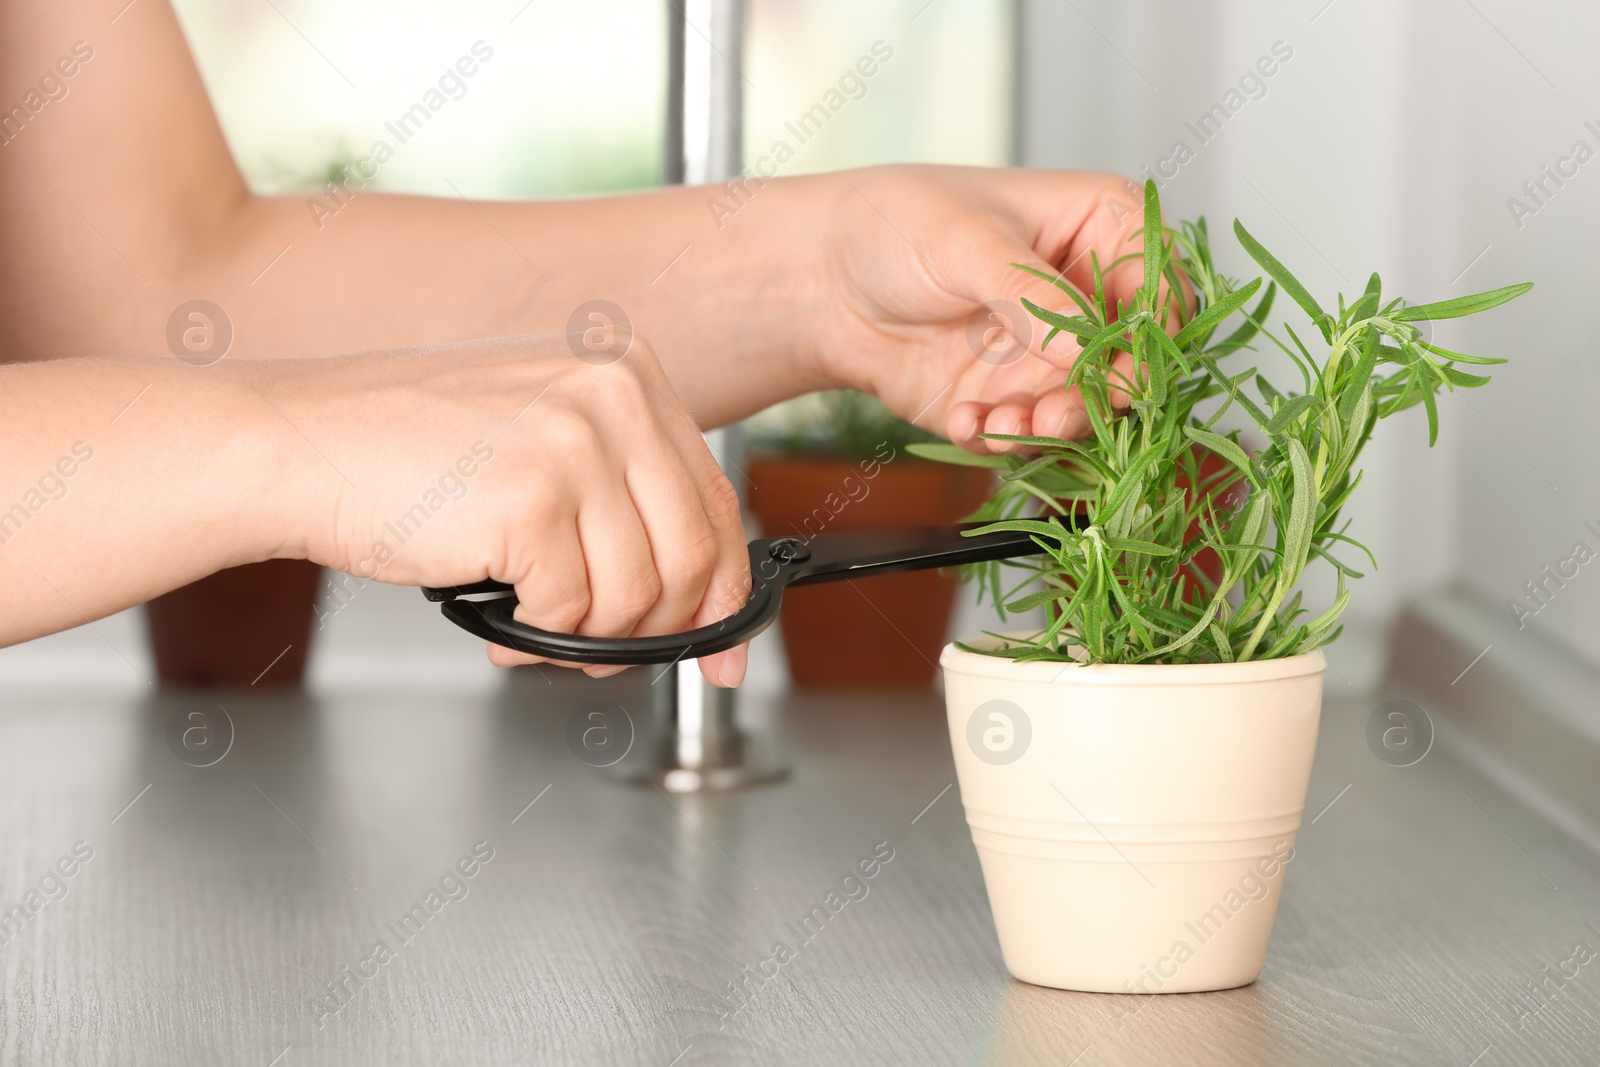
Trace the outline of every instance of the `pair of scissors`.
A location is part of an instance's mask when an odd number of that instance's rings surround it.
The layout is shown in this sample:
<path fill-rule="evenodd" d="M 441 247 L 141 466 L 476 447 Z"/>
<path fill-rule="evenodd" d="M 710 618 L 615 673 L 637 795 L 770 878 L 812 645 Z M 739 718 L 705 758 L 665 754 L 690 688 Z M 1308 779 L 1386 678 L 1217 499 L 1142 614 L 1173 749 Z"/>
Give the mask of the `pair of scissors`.
<path fill-rule="evenodd" d="M 512 618 L 518 604 L 513 586 L 493 579 L 461 586 L 422 589 L 428 600 L 439 603 L 445 618 L 482 639 L 522 652 L 563 661 L 590 664 L 631 664 L 669 663 L 714 654 L 745 643 L 764 631 L 777 615 L 785 588 L 891 573 L 976 563 L 1043 553 L 1044 548 L 1030 533 L 1007 531 L 971 534 L 985 523 L 956 524 L 819 534 L 808 538 L 790 537 L 755 539 L 748 544 L 752 589 L 748 601 L 735 613 L 715 623 L 680 633 L 633 637 L 601 637 L 559 633 L 533 627 Z"/>

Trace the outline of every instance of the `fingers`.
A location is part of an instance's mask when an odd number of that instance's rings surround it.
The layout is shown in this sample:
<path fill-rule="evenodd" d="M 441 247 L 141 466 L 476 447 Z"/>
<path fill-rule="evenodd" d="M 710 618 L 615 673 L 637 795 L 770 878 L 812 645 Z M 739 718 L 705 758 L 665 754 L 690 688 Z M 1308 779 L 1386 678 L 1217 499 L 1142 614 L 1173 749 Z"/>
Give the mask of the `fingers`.
<path fill-rule="evenodd" d="M 967 451 L 977 455 L 993 455 L 1022 451 L 1024 447 L 1015 443 L 990 439 L 980 435 L 993 433 L 1020 434 L 1029 423 L 1025 403 L 1019 399 L 1008 402 L 996 403 L 977 401 L 964 401 L 953 406 L 947 418 L 947 438 Z M 1000 416 L 995 415 L 1003 406 L 1006 410 Z"/>
<path fill-rule="evenodd" d="M 1142 250 L 1143 191 L 1135 182 L 1117 175 L 1095 175 L 1092 189 L 1093 207 L 1084 216 L 1067 243 L 1063 263 L 1068 279 L 1082 291 L 1094 291 L 1094 266 L 1097 261 L 1101 269 L 1107 316 L 1116 315 L 1120 305 L 1132 304 L 1136 290 L 1143 284 L 1143 268 L 1138 256 Z M 1120 264 L 1116 260 L 1132 256 Z"/>
<path fill-rule="evenodd" d="M 1031 404 L 1018 400 L 998 403 L 986 414 L 983 431 L 986 434 L 1016 436 L 1027 436 L 1033 433 Z M 1020 451 L 1025 447 L 1016 442 L 989 441 L 991 451 L 1002 452 Z"/>
<path fill-rule="evenodd" d="M 1075 389 L 1069 392 L 1060 388 L 1047 393 L 1033 406 L 1032 423 L 1037 434 L 1070 440 L 1078 440 L 1088 435 L 1091 425 L 1083 406 L 1081 393 Z"/>
<path fill-rule="evenodd" d="M 623 477 L 623 468 L 604 454 L 600 437 L 589 427 L 571 419 L 559 437 L 546 442 L 552 456 L 560 456 L 559 478 L 535 491 L 532 502 L 515 502 L 508 532 L 512 576 L 519 603 L 515 619 L 551 632 L 613 637 L 630 635 L 659 599 L 662 586 L 642 520 Z M 544 659 L 492 645 L 488 656 L 497 666 L 546 662 L 577 667 L 598 678 L 619 672 L 621 666 L 588 666 Z"/>
<path fill-rule="evenodd" d="M 638 508 L 661 587 L 654 604 L 638 621 L 631 632 L 637 635 L 671 633 L 687 629 L 704 599 L 719 559 L 718 536 L 707 515 L 700 491 L 685 465 L 675 454 L 666 462 L 652 462 L 646 468 L 630 471 L 627 481 L 630 493 Z"/>
<path fill-rule="evenodd" d="M 550 632 L 573 633 L 590 610 L 591 596 L 586 563 L 578 532 L 576 514 L 563 509 L 555 516 L 542 520 L 532 515 L 518 516 L 517 526 L 538 531 L 537 541 L 530 547 L 531 561 L 524 566 L 514 585 L 519 604 L 513 616 L 518 621 Z M 488 648 L 489 660 L 498 666 L 533 664 L 549 661 L 491 643 Z M 511 532 L 512 537 L 524 536 L 519 528 Z"/>
<path fill-rule="evenodd" d="M 976 454 L 1001 454 L 1033 451 L 1029 446 L 1011 442 L 980 439 L 977 434 L 1037 435 L 1077 441 L 1088 435 L 1091 427 L 1079 390 L 1054 388 L 1035 399 L 1004 402 L 991 407 L 975 402 L 965 402 L 952 409 L 949 421 L 950 439 Z"/>
<path fill-rule="evenodd" d="M 713 484 L 707 485 L 707 514 L 716 532 L 716 561 L 701 604 L 690 621 L 692 627 L 708 625 L 731 615 L 742 607 L 750 596 L 751 580 L 748 555 L 736 491 L 718 469 Z M 735 687 L 743 681 L 748 661 L 748 645 L 741 645 L 733 649 L 700 659 L 700 670 L 709 683 L 723 687 Z"/>
<path fill-rule="evenodd" d="M 590 485 L 578 515 L 578 530 L 591 597 L 590 607 L 574 632 L 586 636 L 619 637 L 632 635 L 639 622 L 652 610 L 661 595 L 662 583 L 644 524 L 624 481 L 620 478 L 601 486 Z"/>
<path fill-rule="evenodd" d="M 1143 280 L 1143 193 L 1137 184 L 1115 175 L 1033 173 L 1018 188 L 1022 194 L 1013 200 L 1021 222 L 1011 234 L 1000 228 L 969 239 L 976 249 L 964 259 L 969 268 L 952 272 L 952 285 L 975 301 L 1026 299 L 1043 308 L 1075 316 L 1083 313 L 1073 296 L 1095 292 L 1095 265 L 1100 266 L 1105 315 L 1114 316 L 1132 303 Z M 1080 440 L 1092 431 L 1080 390 L 1061 390 L 1059 378 L 1043 378 L 1024 395 L 990 396 L 953 405 L 946 416 L 947 437 L 977 454 L 1029 451 L 1026 445 L 980 439 L 981 434 L 1037 435 Z M 1126 410 L 1140 389 L 1131 353 L 1111 348 L 1101 355 L 1113 414 Z M 1083 351 L 1076 338 L 1060 333 L 1045 347 L 1049 326 L 1033 318 L 1027 350 L 1057 369 L 1068 370 Z M 1192 288 L 1180 274 L 1182 289 L 1169 311 L 1167 329 L 1174 332 L 1191 313 L 1195 302 Z M 1071 292 L 1009 264 L 1019 264 L 1052 276 L 1070 288 Z M 1160 300 L 1166 300 L 1168 282 L 1163 278 Z"/>
<path fill-rule="evenodd" d="M 978 401 L 963 401 L 952 406 L 947 414 L 945 435 L 948 440 L 975 454 L 982 454 L 988 451 L 986 443 L 978 439 L 987 407 Z"/>
<path fill-rule="evenodd" d="M 1069 243 L 1067 277 L 1082 290 L 1091 292 L 1094 286 L 1092 261 L 1086 252 L 1095 249 L 1104 272 L 1102 281 L 1106 294 L 1107 314 L 1115 314 L 1119 305 L 1132 303 L 1136 291 L 1143 283 L 1143 188 L 1125 176 L 1097 175 L 1100 205 L 1087 215 Z M 1180 273 L 1181 291 L 1169 310 L 1166 323 L 1168 332 L 1175 332 L 1193 312 L 1196 305 L 1196 295 L 1186 276 Z M 1158 304 L 1166 301 L 1170 283 L 1163 277 L 1157 299 Z M 1121 257 L 1130 257 L 1124 262 L 1109 266 Z"/>
<path fill-rule="evenodd" d="M 743 605 L 749 593 L 748 560 L 737 494 L 714 460 L 697 428 L 670 396 L 645 379 L 616 380 L 605 395 L 607 434 L 596 434 L 597 414 L 565 421 L 561 433 L 547 442 L 543 468 L 562 472 L 560 483 L 529 499 L 514 500 L 509 564 L 519 600 L 516 619 L 542 629 L 588 636 L 625 637 L 679 632 L 722 619 Z M 702 660 L 702 670 L 713 683 L 730 687 L 743 680 L 747 656 L 743 647 Z M 488 657 L 498 665 L 540 663 L 548 660 L 492 645 Z M 603 677 L 626 669 L 618 664 L 583 666 L 590 676 Z M 616 409 L 628 394 L 649 401 L 621 415 Z M 571 509 L 553 521 L 545 495 Z"/>
<path fill-rule="evenodd" d="M 550 631 L 622 638 L 688 630 L 706 597 L 718 559 L 717 539 L 695 486 L 681 462 L 653 462 L 631 478 L 591 476 L 571 536 L 560 537 L 550 551 L 541 553 L 528 579 L 518 583 L 518 620 Z M 580 665 L 545 659 L 491 646 L 490 659 L 500 665 L 546 662 L 579 667 L 593 677 L 606 677 L 625 669 L 620 665 Z"/>
<path fill-rule="evenodd" d="M 751 591 L 749 560 L 737 491 L 717 464 L 696 430 L 683 445 L 686 468 L 697 489 L 706 525 L 711 531 L 712 565 L 699 604 L 687 623 L 690 628 L 711 624 L 731 615 L 744 605 Z M 700 668 L 704 677 L 714 685 L 734 688 L 744 679 L 748 658 L 748 646 L 742 645 L 725 652 L 701 658 Z"/>
<path fill-rule="evenodd" d="M 660 402 L 656 407 L 661 432 L 676 453 L 674 458 L 696 494 L 702 512 L 695 538 L 693 566 L 694 576 L 685 580 L 685 589 L 698 583 L 698 573 L 704 561 L 703 530 L 709 529 L 711 565 L 698 605 L 686 623 L 673 624 L 673 631 L 712 624 L 736 612 L 747 601 L 751 588 L 748 554 L 738 494 L 713 455 L 697 424 L 682 406 L 656 365 L 640 367 Z M 742 682 L 747 664 L 747 647 L 740 647 L 700 659 L 700 669 L 707 680 L 722 687 L 734 687 Z M 677 564 L 663 561 L 663 569 Z"/>
<path fill-rule="evenodd" d="M 750 587 L 748 556 L 737 494 L 697 434 L 684 445 L 687 454 L 668 469 L 644 472 L 635 482 L 634 496 L 653 552 L 659 583 L 656 601 L 630 632 L 636 635 L 682 632 L 714 623 L 736 612 L 746 602 Z M 737 686 L 743 679 L 748 658 L 745 645 L 700 660 L 700 669 L 708 681 L 723 687 Z"/>

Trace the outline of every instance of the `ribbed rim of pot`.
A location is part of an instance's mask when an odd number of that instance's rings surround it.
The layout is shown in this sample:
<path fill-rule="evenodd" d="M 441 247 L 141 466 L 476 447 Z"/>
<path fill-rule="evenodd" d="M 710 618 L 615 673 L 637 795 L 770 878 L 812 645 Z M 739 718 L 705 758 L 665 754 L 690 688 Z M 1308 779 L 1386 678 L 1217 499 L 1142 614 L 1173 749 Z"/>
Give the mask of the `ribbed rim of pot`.
<path fill-rule="evenodd" d="M 1039 661 L 1026 663 L 964 651 L 949 643 L 942 651 L 939 665 L 946 670 L 956 670 L 963 674 L 1007 680 L 1080 685 L 1197 685 L 1271 681 L 1324 673 L 1327 662 L 1323 652 L 1316 650 L 1291 657 L 1235 663 L 1183 664 L 1084 664 Z M 1000 640 L 986 636 L 962 642 L 977 647 L 998 647 Z"/>

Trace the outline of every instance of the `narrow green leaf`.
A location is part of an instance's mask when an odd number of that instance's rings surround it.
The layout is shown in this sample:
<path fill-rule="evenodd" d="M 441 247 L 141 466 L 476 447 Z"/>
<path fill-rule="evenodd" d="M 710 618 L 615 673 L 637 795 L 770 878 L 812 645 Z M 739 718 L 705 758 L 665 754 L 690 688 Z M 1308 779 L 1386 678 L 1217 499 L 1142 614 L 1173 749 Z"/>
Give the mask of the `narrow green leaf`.
<path fill-rule="evenodd" d="M 1350 374 L 1349 385 L 1341 396 L 1338 407 L 1341 417 L 1349 420 L 1358 397 L 1370 382 L 1381 347 L 1379 331 L 1368 326 L 1361 335 L 1361 343 L 1358 360 Z"/>
<path fill-rule="evenodd" d="M 1052 588 L 1038 591 L 1005 604 L 1006 611 L 1017 613 L 1029 611 L 1043 604 L 1072 597 L 1075 591 L 1070 589 L 1056 589 Z"/>
<path fill-rule="evenodd" d="M 1426 304 L 1402 307 L 1388 317 L 1401 322 L 1448 319 L 1475 314 L 1498 306 L 1524 294 L 1533 288 L 1533 282 L 1526 282 L 1489 291 Z"/>
<path fill-rule="evenodd" d="M 1083 316 L 1070 316 L 1044 308 L 1024 296 L 1021 301 L 1024 308 L 1036 318 L 1058 330 L 1062 330 L 1080 338 L 1091 338 L 1102 329 L 1101 325 Z"/>
<path fill-rule="evenodd" d="M 1224 375 L 1213 360 L 1208 357 L 1203 357 L 1201 363 L 1220 387 L 1250 415 L 1257 425 L 1264 428 L 1269 421 L 1269 416 L 1257 405 L 1238 389 L 1238 379 L 1231 379 Z"/>
<path fill-rule="evenodd" d="M 1341 466 L 1347 468 L 1364 442 L 1374 400 L 1373 384 L 1369 376 L 1359 392 L 1355 393 L 1355 399 L 1346 418 L 1345 434 L 1340 443 L 1343 458 Z"/>
<path fill-rule="evenodd" d="M 1109 548 L 1128 553 L 1137 553 L 1160 557 L 1170 556 L 1176 553 L 1177 549 L 1152 542 L 1126 537 L 1114 537 L 1106 534 L 1104 541 Z"/>
<path fill-rule="evenodd" d="M 1324 560 L 1332 566 L 1341 575 L 1355 579 L 1359 579 L 1363 577 L 1362 573 L 1355 571 L 1322 547 L 1314 542 L 1311 548 L 1311 555 Z"/>
<path fill-rule="evenodd" d="M 1080 535 L 1056 523 L 1027 519 L 1011 519 L 990 523 L 975 529 L 964 531 L 964 536 L 976 536 L 987 533 L 1004 531 L 1029 533 L 1039 536 L 1051 538 L 1058 542 L 1062 542 Z"/>
<path fill-rule="evenodd" d="M 1060 275 L 1053 275 L 1025 265 L 1014 263 L 1010 265 L 1051 283 L 1064 292 L 1077 304 L 1085 316 L 1092 320 L 1099 321 L 1100 313 L 1084 299 L 1082 295 Z"/>
<path fill-rule="evenodd" d="M 1241 545 L 1260 545 L 1264 538 L 1267 522 L 1272 510 L 1273 492 L 1270 487 L 1258 488 L 1253 496 L 1246 520 L 1241 529 Z"/>
<path fill-rule="evenodd" d="M 1151 360 L 1152 389 L 1148 396 L 1159 405 L 1164 404 L 1172 375 L 1168 363 L 1175 363 L 1186 375 L 1192 372 L 1190 365 L 1173 341 L 1157 324 L 1151 323 L 1148 328 L 1148 339 L 1154 343 L 1150 346 L 1161 355 L 1160 360 Z"/>
<path fill-rule="evenodd" d="M 1424 341 L 1419 340 L 1415 343 L 1420 347 L 1433 354 L 1452 361 L 1476 365 L 1496 365 L 1508 362 L 1506 358 L 1474 356 L 1452 351 Z"/>
<path fill-rule="evenodd" d="M 1301 395 L 1288 399 L 1271 418 L 1266 427 L 1266 431 L 1274 437 L 1283 433 L 1307 410 L 1322 407 L 1321 399 L 1313 395 Z"/>
<path fill-rule="evenodd" d="M 1255 308 L 1246 315 L 1246 321 L 1224 340 L 1212 348 L 1211 352 L 1217 355 L 1224 355 L 1247 345 L 1265 323 L 1278 290 L 1275 282 L 1269 282 L 1262 299 Z"/>
<path fill-rule="evenodd" d="M 1299 351 L 1298 356 L 1294 351 L 1285 350 L 1300 371 L 1304 390 L 1309 393 L 1312 388 L 1312 381 L 1315 376 L 1314 366 L 1316 362 L 1291 326 L 1286 321 L 1284 329 Z"/>
<path fill-rule="evenodd" d="M 1436 367 L 1436 372 L 1453 387 L 1466 388 L 1477 388 L 1487 384 L 1491 381 L 1490 377 L 1470 374 L 1448 365 Z"/>
<path fill-rule="evenodd" d="M 983 433 L 978 436 L 985 440 L 994 440 L 1059 449 L 1066 448 L 1076 443 L 1066 439 L 1037 435 L 1020 435 Z"/>
<path fill-rule="evenodd" d="M 1006 457 L 998 455 L 980 455 L 969 452 L 956 445 L 942 442 L 916 442 L 905 445 L 906 450 L 912 454 L 927 459 L 957 465 L 1003 469 L 1008 466 Z"/>
<path fill-rule="evenodd" d="M 1349 603 L 1351 592 L 1344 584 L 1344 576 L 1341 571 L 1338 580 L 1338 587 L 1334 603 L 1322 614 L 1305 624 L 1306 633 L 1313 638 L 1334 625 Z"/>
<path fill-rule="evenodd" d="M 1209 627 L 1220 660 L 1225 663 L 1234 661 L 1230 640 L 1226 631 L 1219 621 L 1213 620 Z"/>
<path fill-rule="evenodd" d="M 1128 327 L 1120 320 L 1114 320 L 1083 345 L 1083 350 L 1077 358 L 1078 363 L 1089 366 L 1106 347 L 1114 345 L 1128 331 Z M 1117 347 L 1131 348 L 1131 344 L 1126 343 Z"/>
<path fill-rule="evenodd" d="M 1378 569 L 1377 561 L 1369 549 L 1363 544 L 1341 533 L 1329 533 L 1324 535 L 1325 539 L 1351 545 L 1363 553 L 1374 571 Z"/>
<path fill-rule="evenodd" d="M 1261 287 L 1261 279 L 1256 278 L 1238 290 L 1222 298 L 1202 311 L 1179 331 L 1173 339 L 1174 344 L 1180 349 L 1187 347 L 1191 342 L 1212 330 L 1247 301 Z"/>
<path fill-rule="evenodd" d="M 1437 440 L 1439 423 L 1438 418 L 1437 403 L 1434 389 L 1430 386 L 1422 386 L 1421 402 L 1425 405 L 1429 430 L 1429 448 L 1433 447 Z"/>
<path fill-rule="evenodd" d="M 1107 499 L 1103 509 L 1106 516 L 1117 516 L 1135 493 L 1143 488 L 1145 472 L 1156 462 L 1160 454 L 1159 450 L 1152 448 L 1141 453 L 1119 477 L 1116 485 Z"/>
<path fill-rule="evenodd" d="M 1312 319 L 1327 340 L 1331 341 L 1330 318 L 1306 288 L 1281 262 L 1261 245 L 1244 227 L 1237 218 L 1234 223 L 1235 235 L 1247 252 Z"/>
<path fill-rule="evenodd" d="M 1098 253 L 1091 247 L 1090 258 L 1093 281 L 1093 298 L 1096 314 L 1090 316 L 1098 321 L 1104 318 L 1107 305 L 1104 284 L 1103 272 L 1098 257 Z"/>
<path fill-rule="evenodd" d="M 1003 474 L 1002 479 L 1006 481 L 1016 481 L 1028 478 L 1039 472 L 1060 462 L 1060 457 L 1056 455 L 1044 455 L 1036 458 L 1021 467 Z"/>
<path fill-rule="evenodd" d="M 1361 321 L 1377 313 L 1380 302 L 1381 281 L 1378 274 L 1374 272 L 1370 276 L 1362 297 L 1353 304 L 1342 321 L 1353 323 Z"/>
<path fill-rule="evenodd" d="M 1216 433 L 1190 426 L 1185 426 L 1182 431 L 1190 439 L 1227 462 L 1247 478 L 1252 486 L 1259 487 L 1256 474 L 1244 449 L 1237 442 Z"/>
<path fill-rule="evenodd" d="M 1143 254 L 1145 307 L 1153 309 L 1156 305 L 1163 254 L 1163 247 L 1159 196 L 1154 179 L 1147 179 L 1144 198 L 1144 211 Z"/>
<path fill-rule="evenodd" d="M 1283 553 L 1288 574 L 1297 578 L 1303 568 L 1310 546 L 1318 494 L 1311 460 L 1303 443 L 1298 438 L 1289 438 L 1287 444 L 1293 476 L 1293 493 L 1290 504 L 1289 524 L 1285 532 Z"/>
<path fill-rule="evenodd" d="M 1215 598 L 1206 611 L 1191 629 L 1168 644 L 1145 653 L 1137 657 L 1134 662 L 1140 662 L 1186 648 L 1208 629 L 1217 612 L 1218 602 Z"/>

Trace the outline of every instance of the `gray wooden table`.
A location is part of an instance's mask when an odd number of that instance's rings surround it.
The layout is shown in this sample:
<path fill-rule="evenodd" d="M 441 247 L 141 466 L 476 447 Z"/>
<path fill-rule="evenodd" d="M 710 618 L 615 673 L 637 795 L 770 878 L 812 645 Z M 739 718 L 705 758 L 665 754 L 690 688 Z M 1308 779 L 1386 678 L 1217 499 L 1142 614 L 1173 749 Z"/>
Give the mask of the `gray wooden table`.
<path fill-rule="evenodd" d="M 682 798 L 619 783 L 575 758 L 565 740 L 572 710 L 591 698 L 642 707 L 638 675 L 597 683 L 521 672 L 493 699 L 378 692 L 322 700 L 255 694 L 220 697 L 236 733 L 220 763 L 190 766 L 168 740 L 176 697 L 7 699 L 0 703 L 0 908 L 23 907 L 0 932 L 0 1061 L 47 1064 L 640 1064 L 777 1063 L 1576 1064 L 1600 1063 L 1600 960 L 1574 962 L 1576 943 L 1600 951 L 1600 861 L 1438 747 L 1415 767 L 1391 768 L 1370 754 L 1363 735 L 1371 702 L 1330 704 L 1303 829 L 1264 977 L 1253 987 L 1222 993 L 1140 999 L 1045 990 L 1010 981 L 1003 968 L 953 778 L 942 711 L 935 697 L 790 698 L 785 709 L 796 770 L 789 783 L 740 795 Z M 894 857 L 811 941 L 801 944 L 790 928 L 882 841 Z M 760 977 L 779 940 L 793 956 Z"/>

